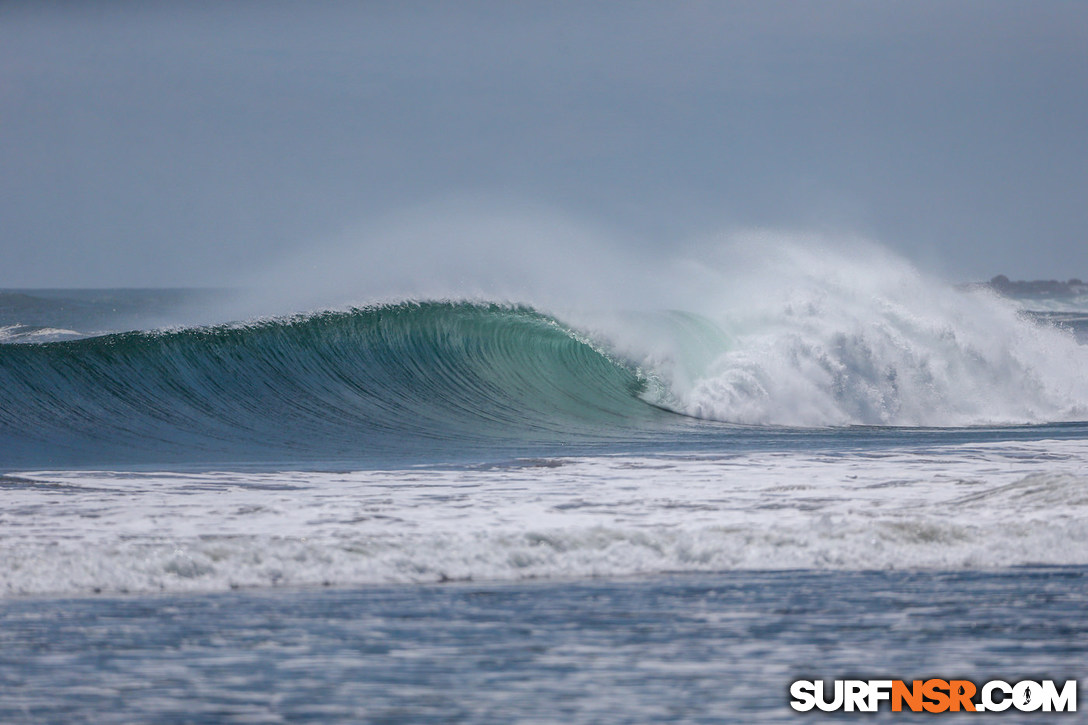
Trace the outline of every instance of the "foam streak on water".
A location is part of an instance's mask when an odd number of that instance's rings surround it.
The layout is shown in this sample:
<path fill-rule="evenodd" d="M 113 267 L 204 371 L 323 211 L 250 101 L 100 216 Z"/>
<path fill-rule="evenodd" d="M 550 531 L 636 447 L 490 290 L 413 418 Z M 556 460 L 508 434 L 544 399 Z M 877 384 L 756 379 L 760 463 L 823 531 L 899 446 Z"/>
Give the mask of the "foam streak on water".
<path fill-rule="evenodd" d="M 813 567 L 830 569 L 983 568 L 1025 564 L 1087 564 L 1088 555 L 1088 441 L 1041 441 L 833 453 L 751 453 L 727 457 L 604 457 L 522 461 L 508 465 L 452 470 L 418 469 L 358 472 L 206 473 L 31 472 L 0 478 L 6 504 L 0 519 L 0 592 L 7 594 L 208 590 L 289 585 L 587 577 L 659 572 Z"/>

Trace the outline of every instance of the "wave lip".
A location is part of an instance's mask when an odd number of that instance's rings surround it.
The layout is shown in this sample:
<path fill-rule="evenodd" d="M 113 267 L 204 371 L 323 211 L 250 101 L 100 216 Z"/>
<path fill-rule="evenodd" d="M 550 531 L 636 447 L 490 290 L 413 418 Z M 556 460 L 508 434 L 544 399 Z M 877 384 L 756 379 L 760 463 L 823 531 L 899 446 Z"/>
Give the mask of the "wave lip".
<path fill-rule="evenodd" d="M 572 313 L 578 327 L 526 306 L 469 302 L 403 302 L 230 325 L 113 334 L 66 341 L 0 344 L 0 446 L 8 468 L 230 463 L 362 462 L 466 460 L 459 451 L 488 451 L 489 460 L 529 454 L 534 446 L 598 446 L 619 441 L 627 453 L 649 442 L 659 450 L 725 444 L 738 426 L 812 428 L 857 426 L 960 427 L 1078 421 L 1088 419 L 1088 346 L 1078 344 L 1073 333 L 983 291 L 957 291 L 892 260 L 813 258 L 788 249 L 786 271 L 752 271 L 748 286 L 692 285 L 730 289 L 729 297 L 697 299 L 696 310 Z"/>
<path fill-rule="evenodd" d="M 0 347 L 0 443 L 29 460 L 41 459 L 43 450 L 68 451 L 73 457 L 109 453 L 123 460 L 247 460 L 300 454 L 333 456 L 432 443 L 519 439 L 544 440 L 610 436 L 664 416 L 638 398 L 647 383 L 638 370 L 614 359 L 553 318 L 526 307 L 460 302 L 406 302 L 237 325 L 116 334 L 74 341 Z"/>

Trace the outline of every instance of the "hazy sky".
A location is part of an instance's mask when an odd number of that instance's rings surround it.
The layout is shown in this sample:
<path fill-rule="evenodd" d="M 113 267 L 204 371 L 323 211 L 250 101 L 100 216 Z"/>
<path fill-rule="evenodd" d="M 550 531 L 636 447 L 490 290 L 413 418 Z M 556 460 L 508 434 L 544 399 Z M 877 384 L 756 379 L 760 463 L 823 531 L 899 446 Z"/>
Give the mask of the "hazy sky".
<path fill-rule="evenodd" d="M 93 3 L 4 3 L 0 11 L 0 287 L 231 285 L 242 272 L 410 210 L 535 205 L 603 230 L 633 248 L 661 247 L 719 229 L 751 226 L 863 234 L 952 279 L 1088 276 L 1088 2 L 760 2 L 621 3 Z M 376 268 L 399 250 L 358 233 Z"/>

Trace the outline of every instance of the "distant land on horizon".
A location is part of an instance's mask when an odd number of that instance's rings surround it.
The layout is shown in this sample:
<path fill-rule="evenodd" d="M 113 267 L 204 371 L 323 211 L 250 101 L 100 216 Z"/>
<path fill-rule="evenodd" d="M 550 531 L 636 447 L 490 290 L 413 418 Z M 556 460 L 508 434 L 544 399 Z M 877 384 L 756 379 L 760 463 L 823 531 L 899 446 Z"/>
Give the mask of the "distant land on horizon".
<path fill-rule="evenodd" d="M 1003 275 L 997 275 L 988 282 L 982 284 L 1005 296 L 1016 297 L 1072 297 L 1084 295 L 1088 295 L 1088 284 L 1077 278 L 1072 278 L 1066 281 L 1052 280 L 1034 280 L 1030 281 L 1020 280 L 1014 281 Z"/>

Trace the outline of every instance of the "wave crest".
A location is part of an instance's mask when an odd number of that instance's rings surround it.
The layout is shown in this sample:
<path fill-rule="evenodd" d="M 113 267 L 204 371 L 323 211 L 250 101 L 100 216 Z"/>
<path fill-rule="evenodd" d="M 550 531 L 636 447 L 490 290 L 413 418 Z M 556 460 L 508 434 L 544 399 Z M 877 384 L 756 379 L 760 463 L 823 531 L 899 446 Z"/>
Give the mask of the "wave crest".
<path fill-rule="evenodd" d="M 187 460 L 357 456 L 437 445 L 438 441 L 466 443 L 499 439 L 550 440 L 617 435 L 617 430 L 664 415 L 638 399 L 646 383 L 636 370 L 609 357 L 554 319 L 525 307 L 450 302 L 402 303 L 231 326 L 117 334 L 81 340 L 34 345 L 4 345 L 0 350 L 0 439 L 15 458 L 99 457 L 107 451 L 126 460 Z"/>

